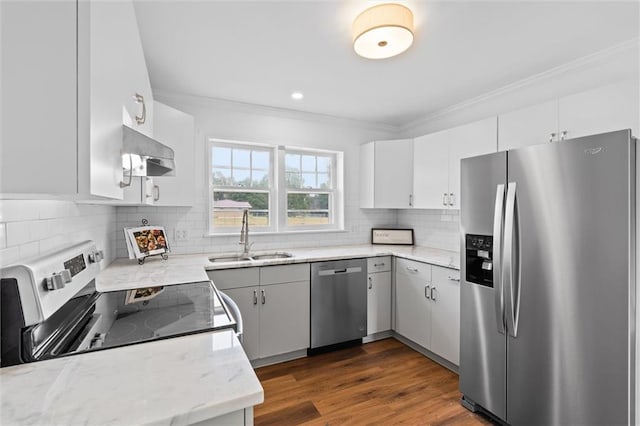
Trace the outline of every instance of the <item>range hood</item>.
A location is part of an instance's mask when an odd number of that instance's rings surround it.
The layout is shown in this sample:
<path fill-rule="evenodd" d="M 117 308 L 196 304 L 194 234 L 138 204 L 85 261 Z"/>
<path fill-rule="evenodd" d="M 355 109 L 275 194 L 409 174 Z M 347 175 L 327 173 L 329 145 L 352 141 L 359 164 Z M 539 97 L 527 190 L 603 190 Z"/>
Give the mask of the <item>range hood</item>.
<path fill-rule="evenodd" d="M 131 170 L 131 176 L 175 176 L 175 160 L 174 151 L 165 145 L 123 124 L 123 153 L 122 158 L 123 168 L 128 171 Z"/>

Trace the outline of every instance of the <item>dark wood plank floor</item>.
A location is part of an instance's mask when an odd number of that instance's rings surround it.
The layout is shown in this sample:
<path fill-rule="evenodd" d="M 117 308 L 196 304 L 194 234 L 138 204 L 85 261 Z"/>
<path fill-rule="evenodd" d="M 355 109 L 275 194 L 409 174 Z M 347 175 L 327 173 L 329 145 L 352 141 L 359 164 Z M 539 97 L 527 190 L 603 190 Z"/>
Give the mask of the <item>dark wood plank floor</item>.
<path fill-rule="evenodd" d="M 458 376 L 394 339 L 386 339 L 364 345 L 257 369 L 256 373 L 265 391 L 265 402 L 255 408 L 255 425 L 320 425 L 325 426 L 363 424 L 379 425 L 394 424 L 425 425 L 486 425 L 491 424 L 486 418 L 471 413 L 462 407 L 459 401 L 461 396 L 458 390 Z"/>

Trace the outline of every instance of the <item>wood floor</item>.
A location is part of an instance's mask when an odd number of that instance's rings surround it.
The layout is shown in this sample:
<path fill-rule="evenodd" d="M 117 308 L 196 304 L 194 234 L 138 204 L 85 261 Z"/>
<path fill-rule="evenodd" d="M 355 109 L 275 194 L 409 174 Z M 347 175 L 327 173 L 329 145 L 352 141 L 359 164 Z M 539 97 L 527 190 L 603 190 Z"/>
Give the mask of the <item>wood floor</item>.
<path fill-rule="evenodd" d="M 471 413 L 462 407 L 459 401 L 461 396 L 458 390 L 458 376 L 394 339 L 386 339 L 364 345 L 257 369 L 256 373 L 262 384 L 265 394 L 265 403 L 255 407 L 255 425 L 320 425 L 324 426 L 364 424 L 377 425 L 397 424 L 420 425 L 485 425 L 492 424 L 485 418 Z"/>

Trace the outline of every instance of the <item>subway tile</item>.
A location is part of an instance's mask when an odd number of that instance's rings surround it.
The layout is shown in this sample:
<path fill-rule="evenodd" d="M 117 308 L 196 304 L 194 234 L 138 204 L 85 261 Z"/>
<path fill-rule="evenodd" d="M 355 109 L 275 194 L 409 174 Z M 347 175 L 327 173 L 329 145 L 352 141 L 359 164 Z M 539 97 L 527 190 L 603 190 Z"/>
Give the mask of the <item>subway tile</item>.
<path fill-rule="evenodd" d="M 0 200 L 0 222 L 10 222 L 34 220 L 39 219 L 40 202 L 36 200 Z"/>
<path fill-rule="evenodd" d="M 17 262 L 20 258 L 20 254 L 19 247 L 15 246 L 16 247 L 10 247 L 0 250 L 0 266 L 6 266 Z"/>

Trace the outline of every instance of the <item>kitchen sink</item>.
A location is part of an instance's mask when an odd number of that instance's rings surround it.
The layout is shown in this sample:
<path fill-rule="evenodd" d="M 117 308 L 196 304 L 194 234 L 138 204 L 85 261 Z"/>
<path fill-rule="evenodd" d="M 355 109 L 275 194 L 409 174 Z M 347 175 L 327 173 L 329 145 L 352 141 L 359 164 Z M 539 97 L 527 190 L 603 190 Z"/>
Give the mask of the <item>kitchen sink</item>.
<path fill-rule="evenodd" d="M 264 260 L 284 259 L 293 257 L 293 254 L 286 252 L 267 252 L 263 253 L 258 253 L 254 255 L 244 256 L 246 255 L 230 254 L 223 254 L 211 256 L 209 257 L 209 261 L 213 263 L 232 262 L 242 262 Z"/>
<path fill-rule="evenodd" d="M 214 263 L 225 262 L 238 262 L 249 261 L 254 260 L 250 257 L 240 255 L 230 254 L 225 254 L 223 255 L 216 255 L 209 257 L 209 261 Z"/>
<path fill-rule="evenodd" d="M 274 252 L 272 253 L 265 253 L 253 255 L 251 256 L 253 260 L 263 260 L 280 259 L 289 258 L 293 257 L 293 254 L 286 252 Z"/>

